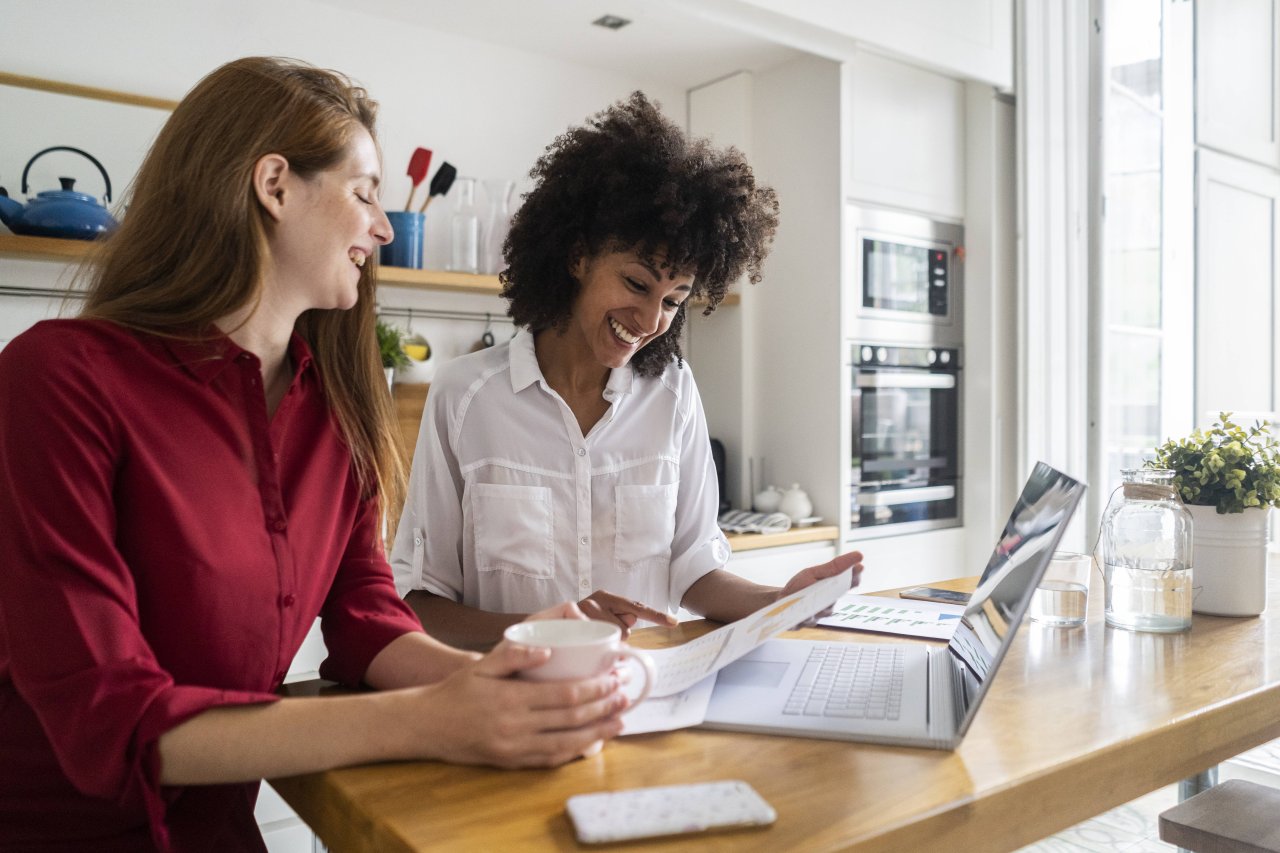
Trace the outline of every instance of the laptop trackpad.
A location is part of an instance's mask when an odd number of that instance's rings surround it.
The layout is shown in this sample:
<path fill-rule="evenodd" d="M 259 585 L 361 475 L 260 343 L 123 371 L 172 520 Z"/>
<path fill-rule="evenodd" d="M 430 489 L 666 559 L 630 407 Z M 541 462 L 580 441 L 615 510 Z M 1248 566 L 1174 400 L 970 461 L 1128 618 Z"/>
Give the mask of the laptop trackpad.
<path fill-rule="evenodd" d="M 782 681 L 790 665 L 785 662 L 776 662 L 741 659 L 724 667 L 717 675 L 717 684 L 751 687 L 772 688 L 777 687 Z"/>

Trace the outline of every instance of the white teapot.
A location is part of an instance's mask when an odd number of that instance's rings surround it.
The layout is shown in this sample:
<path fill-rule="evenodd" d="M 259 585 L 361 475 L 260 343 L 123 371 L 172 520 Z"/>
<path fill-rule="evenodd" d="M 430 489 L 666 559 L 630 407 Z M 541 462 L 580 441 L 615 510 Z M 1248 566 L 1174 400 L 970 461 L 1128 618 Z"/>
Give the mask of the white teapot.
<path fill-rule="evenodd" d="M 769 485 L 763 490 L 757 493 L 753 498 L 752 504 L 755 511 L 761 513 L 773 513 L 778 511 L 783 498 L 783 493 L 773 485 Z"/>
<path fill-rule="evenodd" d="M 798 483 L 793 483 L 790 489 L 782 494 L 778 510 L 790 517 L 793 522 L 798 522 L 811 516 L 813 509 L 812 502 L 806 493 L 800 488 Z"/>

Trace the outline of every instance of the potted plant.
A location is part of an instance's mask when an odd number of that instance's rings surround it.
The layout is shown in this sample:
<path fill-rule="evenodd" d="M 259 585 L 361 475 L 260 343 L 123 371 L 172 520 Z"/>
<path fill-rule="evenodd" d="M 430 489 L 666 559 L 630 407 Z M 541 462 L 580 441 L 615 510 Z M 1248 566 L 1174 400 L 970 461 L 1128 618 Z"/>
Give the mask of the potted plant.
<path fill-rule="evenodd" d="M 1235 616 L 1260 614 L 1266 605 L 1267 528 L 1270 507 L 1280 505 L 1280 445 L 1263 422 L 1246 428 L 1232 422 L 1226 411 L 1209 430 L 1195 430 L 1188 438 L 1167 441 L 1155 449 L 1155 458 L 1145 463 L 1147 467 L 1173 470 L 1175 488 L 1193 518 L 1192 570 L 1196 593 L 1192 608 L 1197 612 Z"/>
<path fill-rule="evenodd" d="M 376 333 L 382 365 L 386 374 L 389 390 L 393 381 L 395 368 L 409 366 L 410 360 L 402 348 L 404 334 L 401 329 L 379 318 L 376 322 Z"/>

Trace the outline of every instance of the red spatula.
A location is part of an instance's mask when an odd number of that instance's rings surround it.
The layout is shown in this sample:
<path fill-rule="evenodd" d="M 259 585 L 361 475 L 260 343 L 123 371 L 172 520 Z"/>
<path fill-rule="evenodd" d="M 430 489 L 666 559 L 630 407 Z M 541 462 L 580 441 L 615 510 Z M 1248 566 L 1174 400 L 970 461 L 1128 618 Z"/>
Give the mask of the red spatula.
<path fill-rule="evenodd" d="M 404 211 L 409 212 L 412 208 L 414 195 L 418 187 L 424 179 L 428 171 L 433 151 L 418 146 L 413 153 L 407 171 L 408 176 L 412 179 L 412 188 Z"/>

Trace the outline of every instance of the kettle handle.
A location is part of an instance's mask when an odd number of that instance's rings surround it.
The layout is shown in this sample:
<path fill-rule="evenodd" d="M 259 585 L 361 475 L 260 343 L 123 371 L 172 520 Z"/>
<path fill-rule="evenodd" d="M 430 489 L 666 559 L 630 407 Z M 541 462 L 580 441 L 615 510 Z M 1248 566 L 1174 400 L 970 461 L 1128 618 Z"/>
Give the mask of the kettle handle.
<path fill-rule="evenodd" d="M 30 159 L 24 168 L 21 179 L 21 192 L 25 195 L 29 194 L 28 174 L 32 165 L 37 159 L 45 154 L 55 151 L 69 151 L 83 156 L 95 165 L 104 179 L 105 185 L 105 202 L 109 203 L 111 199 L 111 182 L 105 169 L 95 157 L 80 149 L 67 146 L 53 146 L 40 151 Z"/>

